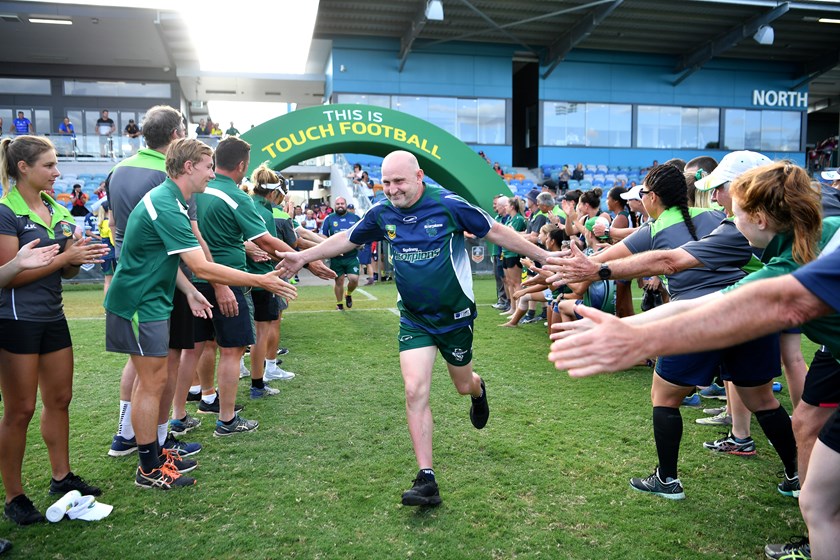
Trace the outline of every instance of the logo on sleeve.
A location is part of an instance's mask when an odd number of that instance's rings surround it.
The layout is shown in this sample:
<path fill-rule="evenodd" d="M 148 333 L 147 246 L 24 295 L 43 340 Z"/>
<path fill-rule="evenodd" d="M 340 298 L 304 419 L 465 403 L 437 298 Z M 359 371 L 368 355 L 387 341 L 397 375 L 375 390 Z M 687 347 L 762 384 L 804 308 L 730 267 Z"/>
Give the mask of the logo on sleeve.
<path fill-rule="evenodd" d="M 385 226 L 385 230 L 388 238 L 392 240 L 396 238 L 396 226 L 392 224 L 389 224 Z"/>
<path fill-rule="evenodd" d="M 61 222 L 60 224 L 62 232 L 65 237 L 71 237 L 73 233 L 73 230 L 69 224 L 65 222 Z"/>

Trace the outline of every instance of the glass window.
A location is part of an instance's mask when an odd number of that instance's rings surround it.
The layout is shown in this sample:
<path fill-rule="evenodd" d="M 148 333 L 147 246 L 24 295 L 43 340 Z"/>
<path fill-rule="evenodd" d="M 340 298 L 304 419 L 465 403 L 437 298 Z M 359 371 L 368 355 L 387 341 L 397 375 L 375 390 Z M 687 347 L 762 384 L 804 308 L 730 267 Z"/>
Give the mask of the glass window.
<path fill-rule="evenodd" d="M 10 109 L 0 109 L 0 120 L 2 120 L 2 134 L 6 135 L 10 134 L 13 130 L 13 120 L 15 116 L 14 112 Z"/>
<path fill-rule="evenodd" d="M 725 149 L 742 149 L 766 151 L 800 151 L 801 122 L 802 116 L 800 112 L 786 111 L 772 111 L 728 109 L 724 113 L 726 131 L 725 136 Z"/>
<path fill-rule="evenodd" d="M 478 143 L 478 99 L 458 99 L 457 112 L 457 132 L 456 136 L 464 143 Z"/>
<path fill-rule="evenodd" d="M 393 96 L 391 103 L 393 108 L 424 120 L 428 120 L 429 116 L 429 98 L 424 97 L 406 96 Z"/>
<path fill-rule="evenodd" d="M 52 130 L 51 122 L 51 111 L 46 109 L 36 109 L 34 112 L 34 117 L 32 120 L 33 128 L 39 134 L 50 134 Z"/>
<path fill-rule="evenodd" d="M 506 109 L 504 100 L 490 99 L 480 99 L 478 102 L 478 115 L 479 137 L 478 142 L 482 144 L 506 144 Z"/>
<path fill-rule="evenodd" d="M 457 135 L 458 105 L 457 99 L 453 98 L 437 97 L 428 98 L 428 121 L 453 135 Z"/>
<path fill-rule="evenodd" d="M 640 105 L 638 109 L 637 146 L 646 148 L 693 149 L 700 149 L 717 147 L 719 133 L 719 110 L 711 108 L 701 108 L 666 106 L 650 106 Z"/>
<path fill-rule="evenodd" d="M 171 83 L 127 82 L 89 81 L 67 80 L 64 83 L 64 95 L 83 96 L 106 97 L 164 98 L 172 98 Z"/>
<path fill-rule="evenodd" d="M 384 95 L 352 94 L 337 94 L 338 103 L 343 104 L 364 104 L 387 108 L 391 108 L 390 100 L 390 96 Z"/>
<path fill-rule="evenodd" d="M 698 112 L 698 134 L 696 147 L 702 149 L 717 149 L 720 144 L 720 110 L 716 108 L 701 108 Z"/>
<path fill-rule="evenodd" d="M 543 145 L 569 146 L 631 147 L 632 105 L 596 103 L 546 102 L 543 106 Z"/>
<path fill-rule="evenodd" d="M 51 95 L 50 79 L 34 79 L 12 78 L 0 78 L 0 94 L 18 94 L 41 95 Z"/>

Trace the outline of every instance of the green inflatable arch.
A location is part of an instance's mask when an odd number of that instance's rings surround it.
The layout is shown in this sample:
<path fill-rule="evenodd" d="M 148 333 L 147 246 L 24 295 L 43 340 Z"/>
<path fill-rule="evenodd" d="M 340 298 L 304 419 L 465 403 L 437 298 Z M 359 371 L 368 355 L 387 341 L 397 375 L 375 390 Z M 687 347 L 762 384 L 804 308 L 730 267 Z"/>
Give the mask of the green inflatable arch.
<path fill-rule="evenodd" d="M 500 193 L 509 193 L 510 189 L 481 156 L 455 137 L 437 126 L 405 113 L 373 106 L 340 104 L 305 108 L 273 119 L 253 128 L 241 136 L 251 144 L 251 171 L 265 161 L 272 169 L 281 169 L 318 156 L 334 153 L 364 153 L 383 157 L 394 150 L 406 150 L 416 155 L 421 167 L 427 175 L 446 188 L 459 194 L 469 201 L 491 211 L 493 197 Z"/>

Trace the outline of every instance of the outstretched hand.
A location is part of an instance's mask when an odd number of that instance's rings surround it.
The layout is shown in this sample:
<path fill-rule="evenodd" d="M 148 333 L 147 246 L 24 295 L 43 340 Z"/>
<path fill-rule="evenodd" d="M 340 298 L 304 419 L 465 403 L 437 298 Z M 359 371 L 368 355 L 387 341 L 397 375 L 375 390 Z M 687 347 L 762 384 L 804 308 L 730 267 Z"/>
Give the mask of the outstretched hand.
<path fill-rule="evenodd" d="M 275 269 L 280 272 L 282 276 L 288 278 L 296 274 L 306 263 L 305 259 L 301 257 L 299 252 L 284 252 L 276 251 L 276 255 L 280 258 L 280 262 L 276 265 Z"/>
<path fill-rule="evenodd" d="M 592 279 L 593 276 L 597 276 L 599 265 L 591 260 L 579 249 L 575 243 L 570 244 L 570 252 L 568 256 L 563 258 L 550 257 L 544 267 L 548 270 L 555 273 L 546 280 L 550 283 L 556 283 L 561 285 L 580 282 L 585 280 Z"/>
<path fill-rule="evenodd" d="M 57 255 L 60 248 L 59 244 L 55 243 L 45 247 L 36 248 L 41 239 L 34 239 L 20 248 L 16 256 L 18 264 L 21 270 L 38 268 L 51 264 Z"/>
<path fill-rule="evenodd" d="M 638 328 L 626 323 L 614 316 L 589 307 L 579 305 L 575 309 L 578 314 L 592 322 L 592 328 L 555 341 L 551 344 L 548 359 L 560 370 L 568 370 L 570 377 L 584 377 L 602 373 L 619 371 L 630 368 L 653 354 L 644 348 L 646 340 Z"/>
<path fill-rule="evenodd" d="M 282 271 L 274 271 L 263 275 L 262 276 L 262 287 L 266 290 L 270 291 L 279 296 L 288 299 L 296 299 L 297 295 L 297 288 L 285 280 Z"/>

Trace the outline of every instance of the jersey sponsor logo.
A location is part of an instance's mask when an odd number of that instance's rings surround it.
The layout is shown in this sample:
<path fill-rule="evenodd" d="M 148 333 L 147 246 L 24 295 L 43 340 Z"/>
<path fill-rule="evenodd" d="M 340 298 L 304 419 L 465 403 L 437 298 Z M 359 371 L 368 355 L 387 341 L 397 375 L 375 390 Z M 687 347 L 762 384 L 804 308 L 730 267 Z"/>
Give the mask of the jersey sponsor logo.
<path fill-rule="evenodd" d="M 472 311 L 468 308 L 464 309 L 464 310 L 454 313 L 453 317 L 456 320 L 462 319 L 470 316 Z"/>
<path fill-rule="evenodd" d="M 429 237 L 433 237 L 437 235 L 438 229 L 443 227 L 443 224 L 439 223 L 435 223 L 435 220 L 427 220 L 423 226 L 426 233 Z"/>
<path fill-rule="evenodd" d="M 429 251 L 420 251 L 412 252 L 394 253 L 393 256 L 394 261 L 413 263 L 433 259 L 439 256 L 441 249 L 439 248 Z"/>
<path fill-rule="evenodd" d="M 62 221 L 60 225 L 61 227 L 62 233 L 67 237 L 68 237 L 72 236 L 73 232 L 72 227 L 71 229 L 70 224 L 63 222 Z"/>
<path fill-rule="evenodd" d="M 388 238 L 392 240 L 396 238 L 396 225 L 390 224 L 389 224 L 385 226 L 385 228 L 386 234 Z"/>
<path fill-rule="evenodd" d="M 463 349 L 457 348 L 456 348 L 451 351 L 452 356 L 456 358 L 459 361 L 464 361 L 466 354 L 468 351 Z"/>
<path fill-rule="evenodd" d="M 404 224 L 412 224 L 417 222 L 417 216 L 407 216 L 402 219 Z"/>
<path fill-rule="evenodd" d="M 471 248 L 471 257 L 472 261 L 478 264 L 484 261 L 485 255 L 485 247 L 478 245 Z"/>

